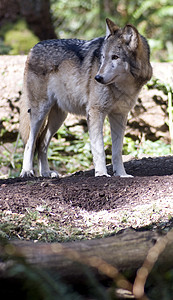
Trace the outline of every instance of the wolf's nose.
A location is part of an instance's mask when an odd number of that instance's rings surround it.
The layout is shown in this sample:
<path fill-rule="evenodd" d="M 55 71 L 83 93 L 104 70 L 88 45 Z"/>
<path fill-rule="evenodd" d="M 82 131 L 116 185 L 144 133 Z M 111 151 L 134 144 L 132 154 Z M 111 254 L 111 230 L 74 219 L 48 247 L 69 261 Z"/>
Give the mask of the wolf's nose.
<path fill-rule="evenodd" d="M 103 77 L 99 75 L 96 75 L 95 78 L 96 81 L 100 83 L 103 83 Z"/>

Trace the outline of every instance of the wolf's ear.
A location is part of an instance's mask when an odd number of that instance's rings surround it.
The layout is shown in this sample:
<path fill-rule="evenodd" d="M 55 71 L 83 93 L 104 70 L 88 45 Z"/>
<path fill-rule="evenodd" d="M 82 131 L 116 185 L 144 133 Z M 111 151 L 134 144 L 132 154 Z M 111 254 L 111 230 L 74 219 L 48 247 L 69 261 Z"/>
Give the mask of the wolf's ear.
<path fill-rule="evenodd" d="M 126 25 L 123 30 L 123 37 L 126 44 L 130 49 L 131 51 L 135 51 L 137 49 L 139 42 L 139 34 L 136 28 L 132 25 Z"/>
<path fill-rule="evenodd" d="M 114 35 L 115 33 L 119 28 L 115 23 L 108 18 L 106 18 L 106 38 L 111 35 Z"/>

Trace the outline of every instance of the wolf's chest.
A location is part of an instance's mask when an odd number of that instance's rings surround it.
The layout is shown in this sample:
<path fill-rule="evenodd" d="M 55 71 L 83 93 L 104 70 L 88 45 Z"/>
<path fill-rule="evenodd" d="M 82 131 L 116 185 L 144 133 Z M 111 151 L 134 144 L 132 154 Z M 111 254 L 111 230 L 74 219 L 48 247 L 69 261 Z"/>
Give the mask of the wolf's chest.
<path fill-rule="evenodd" d="M 115 96 L 117 97 L 116 98 L 115 102 L 113 106 L 113 110 L 117 112 L 117 113 L 128 114 L 131 109 L 135 106 L 138 95 L 138 93 L 137 93 L 133 95 L 123 94 L 118 96 L 120 97 Z"/>

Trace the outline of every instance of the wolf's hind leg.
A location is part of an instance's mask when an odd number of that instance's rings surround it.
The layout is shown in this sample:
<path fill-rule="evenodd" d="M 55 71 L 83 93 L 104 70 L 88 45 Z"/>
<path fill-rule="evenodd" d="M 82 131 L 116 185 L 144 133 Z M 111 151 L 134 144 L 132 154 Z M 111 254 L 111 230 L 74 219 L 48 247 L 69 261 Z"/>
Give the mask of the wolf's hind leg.
<path fill-rule="evenodd" d="M 54 105 L 51 110 L 48 116 L 48 121 L 46 126 L 44 130 L 38 140 L 38 146 L 37 144 L 38 151 L 39 171 L 41 176 L 46 177 L 58 177 L 58 173 L 55 171 L 50 170 L 49 167 L 47 156 L 47 152 L 50 141 L 52 137 L 57 131 L 60 127 L 65 119 L 67 115 L 67 113 L 63 111 L 56 105 Z"/>
<path fill-rule="evenodd" d="M 40 130 L 42 125 L 45 120 L 48 111 L 47 107 L 45 110 L 41 110 L 34 108 L 32 109 L 31 107 L 30 116 L 30 132 L 29 137 L 26 144 L 24 152 L 23 163 L 23 167 L 20 176 L 23 177 L 30 177 L 34 176 L 33 165 L 33 160 L 35 149 L 36 141 Z"/>

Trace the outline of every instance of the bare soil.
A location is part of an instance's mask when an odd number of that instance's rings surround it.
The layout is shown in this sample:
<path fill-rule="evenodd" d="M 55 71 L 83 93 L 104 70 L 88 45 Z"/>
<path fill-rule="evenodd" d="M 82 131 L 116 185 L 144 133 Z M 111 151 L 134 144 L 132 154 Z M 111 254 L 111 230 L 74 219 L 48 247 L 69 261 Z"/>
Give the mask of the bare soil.
<path fill-rule="evenodd" d="M 0 180 L 0 210 L 7 213 L 18 214 L 25 214 L 27 209 L 36 209 L 41 215 L 45 213 L 49 224 L 55 223 L 67 228 L 72 227 L 77 229 L 81 232 L 87 232 L 87 238 L 92 238 L 93 231 L 99 235 L 107 234 L 131 226 L 137 228 L 148 225 L 154 224 L 159 227 L 173 227 L 173 157 L 167 156 L 168 157 L 148 158 L 144 158 L 140 160 L 133 160 L 125 163 L 126 171 L 135 177 L 129 178 L 122 178 L 113 176 L 109 178 L 105 177 L 99 177 L 95 178 L 93 170 L 84 172 L 81 171 L 70 176 L 63 177 L 58 179 L 34 178 L 28 180 L 20 178 L 8 179 Z M 112 167 L 108 166 L 109 173 L 112 174 Z"/>

